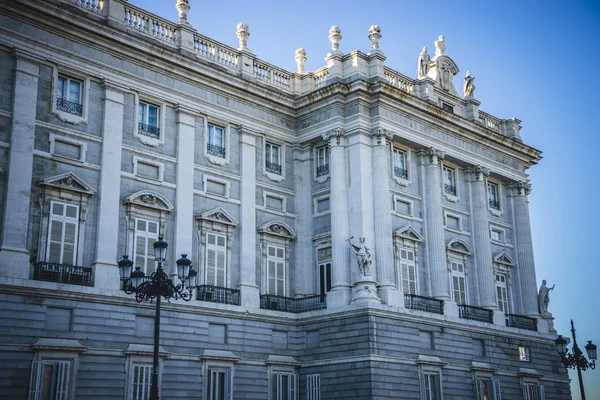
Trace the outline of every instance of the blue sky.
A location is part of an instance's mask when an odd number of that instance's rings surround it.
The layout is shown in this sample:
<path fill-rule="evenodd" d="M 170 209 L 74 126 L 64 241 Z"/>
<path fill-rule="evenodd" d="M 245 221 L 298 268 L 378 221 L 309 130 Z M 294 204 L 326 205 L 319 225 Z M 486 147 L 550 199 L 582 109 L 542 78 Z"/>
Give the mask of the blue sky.
<path fill-rule="evenodd" d="M 294 51 L 300 46 L 306 49 L 308 57 L 305 70 L 310 71 L 325 65 L 324 58 L 330 48 L 327 32 L 332 25 L 339 25 L 342 31 L 341 50 L 346 53 L 356 49 L 366 52 L 370 49 L 368 30 L 371 24 L 378 24 L 382 30 L 381 48 L 387 56 L 386 65 L 410 77 L 415 77 L 418 54 L 425 45 L 433 55 L 433 43 L 441 33 L 446 36 L 446 54 L 453 59 L 461 70 L 455 82 L 460 93 L 464 74 L 468 69 L 476 79 L 476 97 L 481 103 L 480 109 L 499 118 L 517 117 L 522 120 L 522 136 L 525 143 L 543 151 L 543 161 L 530 169 L 532 188 L 530 205 L 538 284 L 544 279 L 557 286 L 551 294 L 550 311 L 554 314 L 557 332 L 570 337 L 569 319 L 574 319 L 581 348 L 589 339 L 600 346 L 600 314 L 597 290 L 600 279 L 600 269 L 594 252 L 600 244 L 599 169 L 597 159 L 600 148 L 599 110 L 600 80 L 600 3 L 592 1 L 439 1 L 318 1 L 308 0 L 299 2 L 264 0 L 257 2 L 230 0 L 221 2 L 190 0 L 189 21 L 200 33 L 237 48 L 236 26 L 241 20 L 250 26 L 249 48 L 261 59 L 290 71 L 295 71 Z M 132 3 L 173 21 L 177 20 L 176 0 L 131 0 Z M 583 372 L 588 400 L 600 399 L 600 369 Z M 579 398 L 576 375 L 572 375 L 574 386 L 574 400 Z"/>

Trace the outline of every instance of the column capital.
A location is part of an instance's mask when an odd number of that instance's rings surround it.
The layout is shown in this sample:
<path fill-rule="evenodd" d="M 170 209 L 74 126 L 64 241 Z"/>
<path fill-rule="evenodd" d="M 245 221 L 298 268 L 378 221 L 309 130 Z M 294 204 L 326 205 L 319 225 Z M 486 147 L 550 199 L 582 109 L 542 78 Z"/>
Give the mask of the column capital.
<path fill-rule="evenodd" d="M 429 147 L 418 152 L 418 155 L 422 156 L 424 159 L 428 159 L 430 164 L 438 164 L 441 159 L 442 161 L 445 157 L 445 152 L 442 151 L 434 148 L 435 147 Z"/>
<path fill-rule="evenodd" d="M 393 133 L 383 128 L 378 127 L 372 130 L 372 134 L 376 139 L 376 144 L 385 146 L 388 143 L 386 142 L 392 140 L 393 136 Z"/>
<path fill-rule="evenodd" d="M 507 185 L 514 190 L 515 196 L 522 197 L 524 197 L 530 194 L 531 190 L 531 184 L 527 181 L 520 181 Z"/>
<path fill-rule="evenodd" d="M 487 168 L 480 165 L 476 165 L 467 169 L 467 173 L 468 171 L 472 176 L 473 181 L 478 181 L 482 182 L 484 181 L 486 177 L 488 177 L 490 173 L 490 169 Z"/>
<path fill-rule="evenodd" d="M 322 136 L 324 141 L 330 141 L 330 139 L 335 138 L 336 140 L 336 144 L 340 146 L 342 139 L 345 135 L 345 133 L 344 129 L 340 128 L 334 128 L 323 134 Z"/>

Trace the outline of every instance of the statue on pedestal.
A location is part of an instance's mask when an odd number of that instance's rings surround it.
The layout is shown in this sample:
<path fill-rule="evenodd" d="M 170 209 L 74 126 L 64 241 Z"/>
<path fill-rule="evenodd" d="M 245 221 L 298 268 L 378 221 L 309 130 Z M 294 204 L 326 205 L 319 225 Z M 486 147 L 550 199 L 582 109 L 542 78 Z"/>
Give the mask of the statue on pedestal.
<path fill-rule="evenodd" d="M 430 63 L 431 59 L 427 52 L 427 47 L 423 47 L 423 51 L 419 54 L 418 67 L 418 78 L 421 79 L 427 77 L 427 73 L 429 72 Z"/>
<path fill-rule="evenodd" d="M 470 71 L 467 71 L 464 80 L 463 90 L 464 98 L 466 99 L 470 99 L 474 98 L 474 93 L 475 87 L 474 82 L 475 78 L 470 76 L 471 75 Z"/>
<path fill-rule="evenodd" d="M 365 246 L 365 237 L 360 237 L 358 243 L 353 243 L 351 240 L 354 238 L 352 237 L 347 240 L 353 249 L 357 258 L 357 262 L 360 274 L 363 276 L 372 276 L 371 267 L 370 269 L 372 263 L 371 259 L 371 255 L 369 249 Z"/>
<path fill-rule="evenodd" d="M 436 49 L 435 53 L 435 57 L 443 56 L 446 48 L 446 45 L 444 44 L 445 38 L 443 35 L 440 35 L 437 41 L 434 42 L 434 43 Z"/>
<path fill-rule="evenodd" d="M 549 292 L 554 289 L 555 285 L 550 288 L 546 287 L 546 280 L 543 280 L 539 290 L 538 299 L 538 304 L 539 312 L 542 317 L 548 314 Z"/>

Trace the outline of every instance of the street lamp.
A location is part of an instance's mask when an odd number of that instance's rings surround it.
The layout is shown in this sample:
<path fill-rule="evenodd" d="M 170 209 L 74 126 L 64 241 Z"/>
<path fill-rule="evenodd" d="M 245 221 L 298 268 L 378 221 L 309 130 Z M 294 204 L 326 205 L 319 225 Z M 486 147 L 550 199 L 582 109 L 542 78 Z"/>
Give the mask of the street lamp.
<path fill-rule="evenodd" d="M 591 369 L 595 369 L 597 356 L 597 346 L 590 341 L 588 343 L 585 347 L 588 356 L 591 361 L 587 360 L 580 349 L 577 344 L 575 330 L 573 320 L 571 320 L 571 330 L 573 337 L 573 342 L 572 353 L 568 353 L 567 344 L 568 344 L 567 340 L 560 335 L 558 337 L 555 341 L 556 349 L 560 356 L 562 361 L 566 368 L 570 368 L 577 369 L 580 391 L 582 400 L 586 400 L 583 382 L 581 372 L 589 368 Z"/>
<path fill-rule="evenodd" d="M 158 400 L 158 365 L 160 334 L 160 321 L 161 297 L 165 298 L 168 302 L 172 299 L 182 299 L 188 302 L 192 297 L 192 292 L 196 285 L 196 277 L 197 273 L 191 266 L 191 262 L 184 253 L 176 262 L 179 281 L 176 285 L 163 270 L 162 264 L 166 258 L 168 244 L 161 235 L 154 245 L 155 259 L 158 263 L 157 268 L 148 278 L 138 265 L 133 272 L 133 263 L 126 254 L 118 263 L 121 279 L 123 283 L 123 290 L 128 294 L 135 294 L 137 302 L 156 300 L 156 306 L 154 340 L 153 364 L 150 395 L 150 400 Z"/>

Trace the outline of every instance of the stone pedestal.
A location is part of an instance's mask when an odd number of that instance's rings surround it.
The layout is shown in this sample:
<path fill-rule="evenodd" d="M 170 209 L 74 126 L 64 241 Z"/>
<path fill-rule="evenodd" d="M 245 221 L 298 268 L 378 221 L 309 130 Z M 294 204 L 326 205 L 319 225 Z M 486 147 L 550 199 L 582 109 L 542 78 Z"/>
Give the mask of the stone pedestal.
<path fill-rule="evenodd" d="M 449 300 L 445 300 L 444 303 L 444 315 L 450 317 L 459 318 L 459 311 L 457 303 Z"/>
<path fill-rule="evenodd" d="M 240 289 L 240 294 L 241 306 L 248 308 L 260 308 L 260 295 L 258 286 L 254 285 L 245 284 L 241 284 L 237 287 Z"/>
<path fill-rule="evenodd" d="M 377 284 L 373 276 L 361 276 L 354 284 L 352 291 L 352 299 L 351 304 L 369 303 L 380 304 L 381 302 L 377 294 L 377 290 L 376 288 Z"/>
<path fill-rule="evenodd" d="M 506 316 L 504 312 L 496 310 L 494 310 L 493 313 L 493 324 L 502 326 L 506 326 Z"/>

